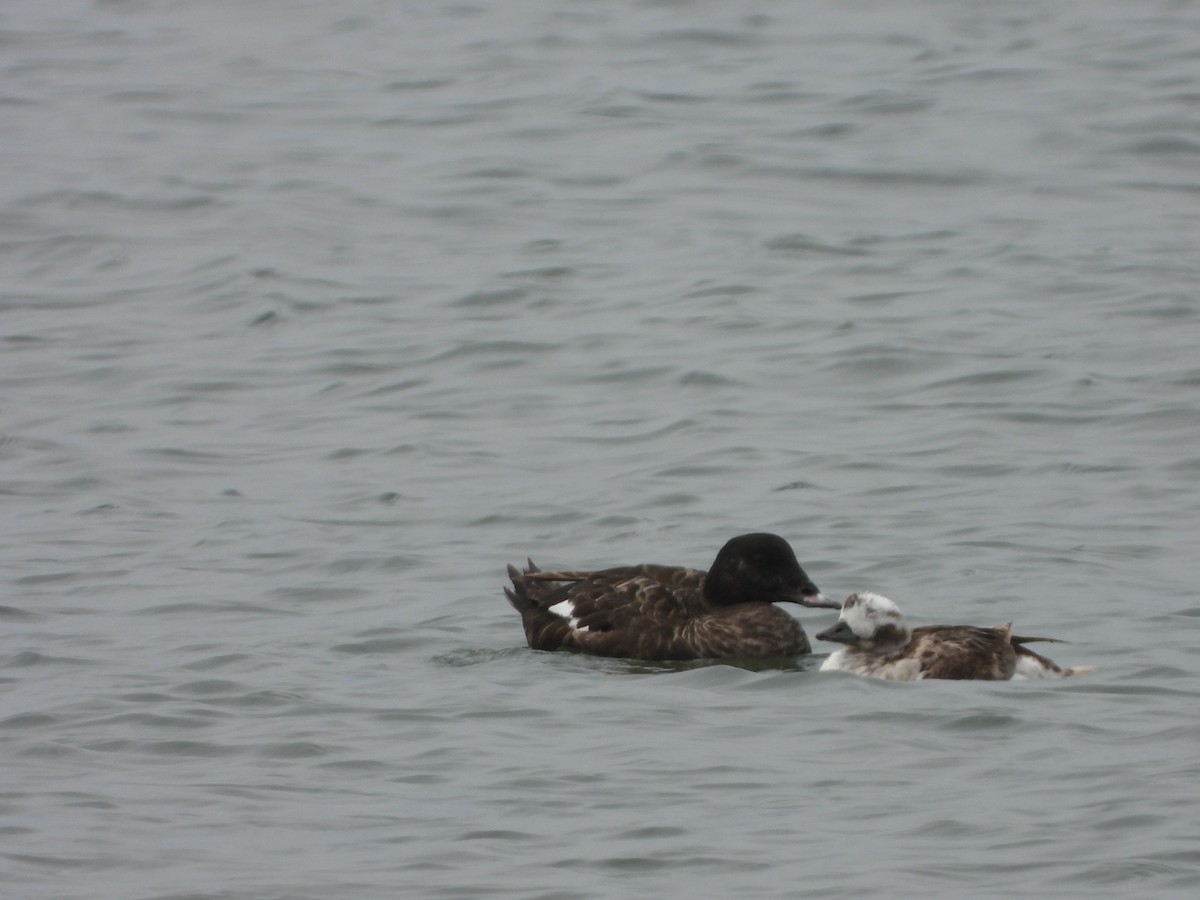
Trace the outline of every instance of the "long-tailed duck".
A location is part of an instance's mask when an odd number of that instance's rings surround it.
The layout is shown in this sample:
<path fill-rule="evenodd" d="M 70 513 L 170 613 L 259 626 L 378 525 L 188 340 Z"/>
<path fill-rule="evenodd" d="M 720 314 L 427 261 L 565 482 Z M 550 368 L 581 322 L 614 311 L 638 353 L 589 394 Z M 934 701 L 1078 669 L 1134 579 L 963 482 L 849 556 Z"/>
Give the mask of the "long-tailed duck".
<path fill-rule="evenodd" d="M 766 532 L 736 536 L 722 547 L 709 571 L 650 564 L 626 566 L 596 571 L 541 571 L 530 561 L 524 573 L 508 566 L 513 588 L 504 590 L 513 607 L 521 613 L 529 647 L 540 650 L 574 650 L 603 656 L 651 660 L 789 657 L 812 652 L 806 634 L 797 620 L 772 603 L 785 600 L 809 607 L 839 609 L 840 605 L 825 598 L 801 568 L 791 547 L 783 538 Z"/>
<path fill-rule="evenodd" d="M 895 603 L 887 597 L 871 592 L 859 592 L 849 596 L 844 603 L 838 624 L 817 635 L 817 639 L 847 644 L 826 658 L 820 671 L 843 671 L 890 680 L 955 679 L 1004 680 L 1015 678 L 1063 677 L 1090 671 L 1087 667 L 1064 668 L 1025 647 L 1025 643 L 1057 639 L 1013 636 L 1011 623 L 990 628 L 967 626 L 930 626 L 911 628 Z"/>

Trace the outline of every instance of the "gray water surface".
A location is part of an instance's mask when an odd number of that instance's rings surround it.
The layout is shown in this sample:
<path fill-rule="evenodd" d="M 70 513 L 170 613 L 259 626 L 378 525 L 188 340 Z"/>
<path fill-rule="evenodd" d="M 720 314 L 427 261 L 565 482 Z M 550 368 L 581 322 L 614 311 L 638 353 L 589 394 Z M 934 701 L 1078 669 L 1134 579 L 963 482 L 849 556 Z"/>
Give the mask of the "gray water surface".
<path fill-rule="evenodd" d="M 586 2 L 7 2 L 0 9 L 0 801 L 0 894 L 23 898 L 485 898 L 1194 897 L 1200 889 L 1200 599 L 1196 591 L 1200 512 L 1200 11 L 1195 2 Z M 1069 640 L 1049 655 L 1098 670 L 1071 682 L 889 684 L 815 672 L 826 647 L 788 667 L 664 666 L 530 652 L 502 590 L 509 561 L 580 567 L 649 561 L 705 567 L 726 538 L 749 529 L 782 533 L 828 596 L 875 588 L 897 599 L 915 622 L 1000 623 Z M 797 612 L 812 635 L 834 614 Z"/>

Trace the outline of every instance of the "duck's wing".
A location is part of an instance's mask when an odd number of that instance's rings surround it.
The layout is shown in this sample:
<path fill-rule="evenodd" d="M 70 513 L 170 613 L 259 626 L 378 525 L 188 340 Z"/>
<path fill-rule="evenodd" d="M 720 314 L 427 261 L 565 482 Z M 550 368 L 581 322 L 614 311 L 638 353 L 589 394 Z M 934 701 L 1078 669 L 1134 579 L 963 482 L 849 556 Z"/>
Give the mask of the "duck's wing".
<path fill-rule="evenodd" d="M 557 607 L 577 621 L 579 627 L 595 631 L 612 631 L 633 627 L 640 621 L 664 623 L 688 617 L 701 608 L 704 572 L 685 568 L 646 564 L 621 567 L 585 573 L 586 577 L 572 580 L 547 596 L 543 604 L 544 608 Z"/>
<path fill-rule="evenodd" d="M 577 649 L 608 655 L 635 655 L 616 649 L 630 643 L 641 645 L 652 635 L 673 632 L 676 625 L 681 627 L 701 607 L 704 571 L 648 564 L 591 571 L 540 571 L 533 564 L 523 573 L 509 566 L 513 587 L 505 591 L 512 605 L 521 612 L 530 646 L 538 650 Z"/>
<path fill-rule="evenodd" d="M 1016 663 L 1014 646 L 1011 641 L 1011 627 L 1006 625 L 993 628 L 984 628 L 972 626 L 926 626 L 913 629 L 912 640 L 905 655 L 916 660 L 920 664 L 922 678 L 961 680 L 968 679 L 991 680 L 1006 680 L 1012 677 Z"/>

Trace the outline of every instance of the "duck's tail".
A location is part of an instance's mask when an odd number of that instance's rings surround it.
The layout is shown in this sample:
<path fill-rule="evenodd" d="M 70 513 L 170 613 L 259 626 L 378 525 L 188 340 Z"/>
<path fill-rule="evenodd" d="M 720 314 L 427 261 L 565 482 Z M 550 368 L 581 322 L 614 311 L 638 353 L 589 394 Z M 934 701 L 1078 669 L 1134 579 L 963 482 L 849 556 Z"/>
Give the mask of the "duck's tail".
<path fill-rule="evenodd" d="M 1096 670 L 1091 666 L 1082 666 L 1064 667 L 1024 646 L 1025 643 L 1040 641 L 1045 642 L 1068 643 L 1060 639 L 1033 637 L 1021 637 L 1015 636 L 1011 638 L 1016 654 L 1016 665 L 1015 676 L 1021 678 L 1065 677 L 1090 674 Z"/>
<path fill-rule="evenodd" d="M 512 582 L 512 588 L 505 588 L 505 593 L 511 605 L 520 613 L 529 646 L 539 650 L 555 650 L 563 648 L 564 642 L 572 631 L 572 626 L 567 619 L 547 609 L 571 586 L 558 584 L 552 579 L 538 578 L 544 574 L 531 560 L 527 560 L 528 567 L 523 573 L 512 565 L 508 565 L 508 573 Z"/>
<path fill-rule="evenodd" d="M 1020 636 L 1014 635 L 1010 638 L 1013 644 L 1018 646 L 1028 643 L 1039 642 L 1062 643 L 1070 643 L 1062 639 L 1046 637 L 1030 636 Z"/>
<path fill-rule="evenodd" d="M 1091 674 L 1096 671 L 1095 667 L 1090 665 L 1066 667 L 1058 665 L 1051 660 L 1034 652 L 1023 645 L 1036 642 L 1061 643 L 1070 643 L 1062 639 L 1037 636 L 1014 636 L 1010 637 L 1018 656 L 1018 663 L 1026 662 L 1027 677 L 1043 677 L 1047 675 L 1056 675 L 1066 677 Z"/>
<path fill-rule="evenodd" d="M 533 563 L 531 559 L 527 559 L 527 568 L 523 573 L 510 563 L 507 567 L 508 574 L 512 583 L 512 588 L 505 587 L 505 594 L 512 606 L 524 617 L 527 612 L 537 608 L 537 599 L 528 581 L 525 576 L 540 572 L 539 568 Z"/>

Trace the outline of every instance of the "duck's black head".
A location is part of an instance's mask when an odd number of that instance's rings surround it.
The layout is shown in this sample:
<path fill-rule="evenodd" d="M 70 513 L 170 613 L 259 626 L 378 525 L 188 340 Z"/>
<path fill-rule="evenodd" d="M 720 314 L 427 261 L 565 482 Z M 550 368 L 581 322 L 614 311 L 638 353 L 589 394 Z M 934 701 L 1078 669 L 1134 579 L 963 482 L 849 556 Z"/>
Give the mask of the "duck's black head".
<path fill-rule="evenodd" d="M 782 537 L 767 533 L 750 533 L 733 538 L 722 547 L 705 579 L 704 592 L 707 600 L 714 605 L 731 605 L 750 602 L 795 602 L 806 606 L 838 609 L 841 605 L 826 599 L 800 566 L 790 545 Z"/>

